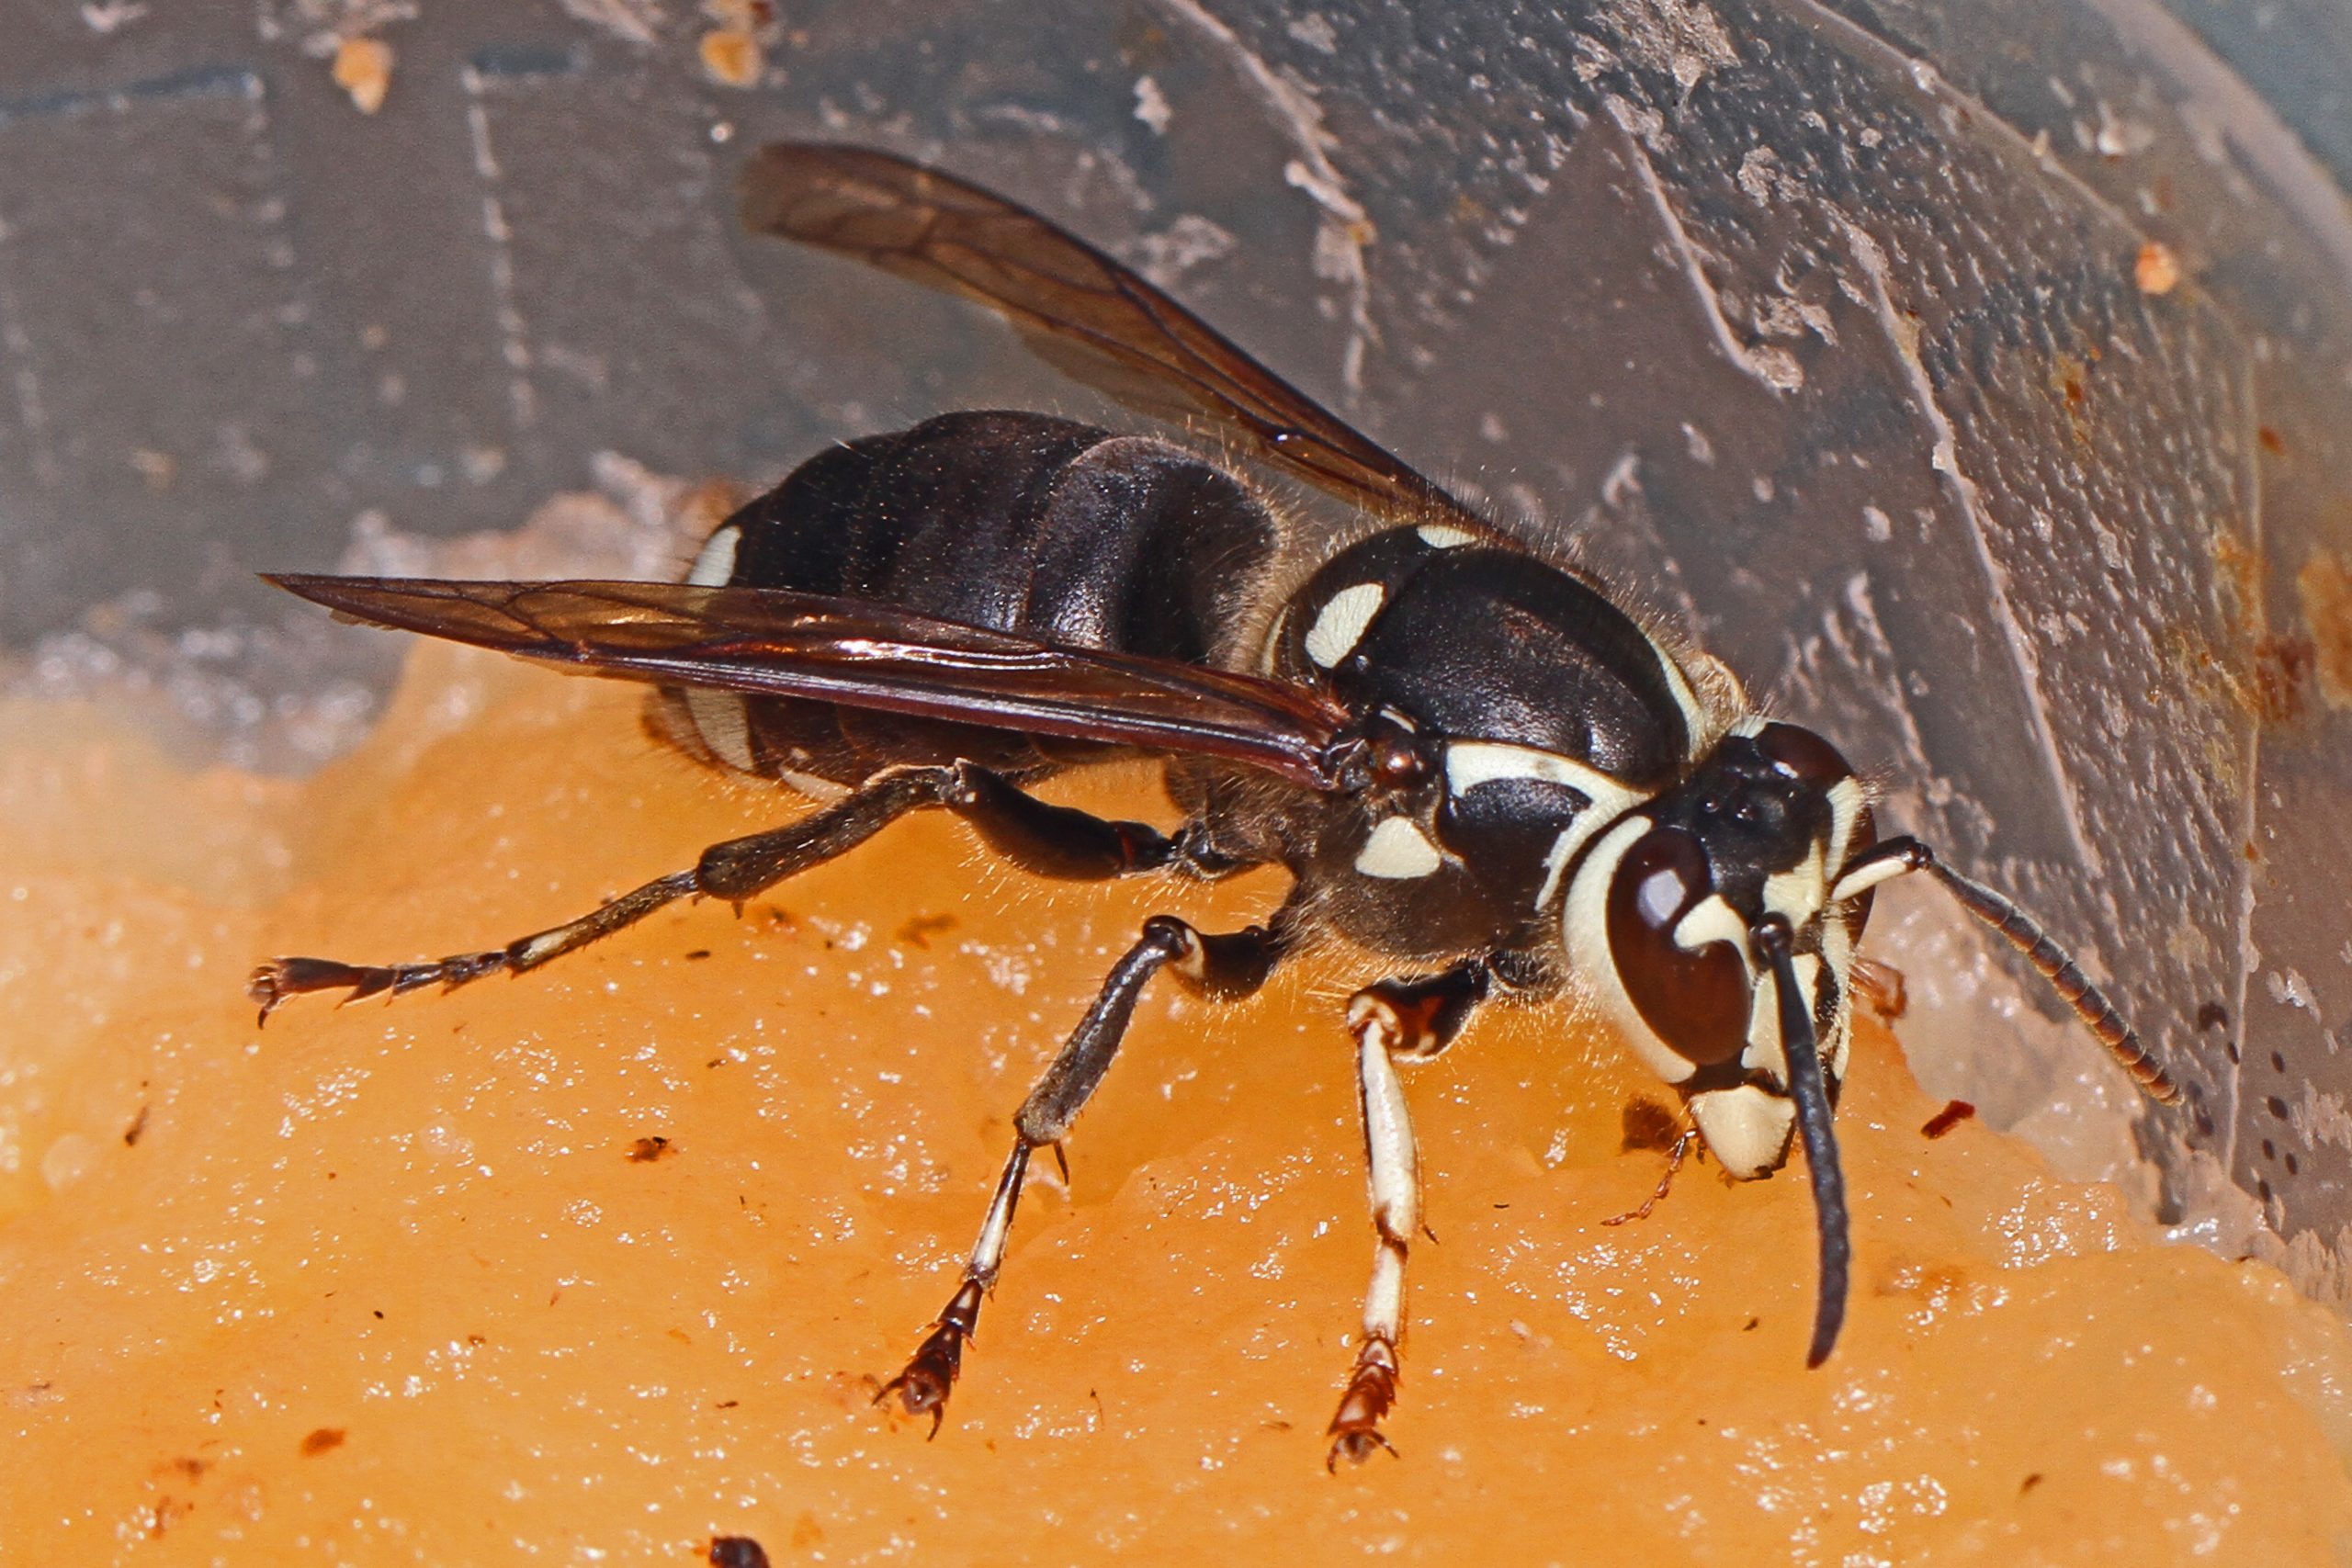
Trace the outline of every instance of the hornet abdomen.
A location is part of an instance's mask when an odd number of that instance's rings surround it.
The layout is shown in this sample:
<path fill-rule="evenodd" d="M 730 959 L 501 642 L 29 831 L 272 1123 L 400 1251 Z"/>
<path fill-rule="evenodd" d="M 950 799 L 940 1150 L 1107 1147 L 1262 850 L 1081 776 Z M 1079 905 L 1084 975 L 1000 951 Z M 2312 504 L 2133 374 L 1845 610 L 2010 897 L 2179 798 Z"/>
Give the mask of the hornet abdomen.
<path fill-rule="evenodd" d="M 711 533 L 687 576 L 694 584 L 771 587 L 887 604 L 931 616 L 1066 644 L 1214 664 L 1237 657 L 1237 623 L 1278 541 L 1275 517 L 1230 475 L 1171 444 L 1028 412 L 968 412 L 941 415 L 908 429 L 839 445 L 812 458 Z M 664 688 L 655 699 L 655 728 L 695 755 L 820 795 L 860 784 L 884 767 L 965 760 L 1023 774 L 1099 753 L 1102 748 L 1043 741 L 1001 730 L 884 715 L 822 703 Z"/>

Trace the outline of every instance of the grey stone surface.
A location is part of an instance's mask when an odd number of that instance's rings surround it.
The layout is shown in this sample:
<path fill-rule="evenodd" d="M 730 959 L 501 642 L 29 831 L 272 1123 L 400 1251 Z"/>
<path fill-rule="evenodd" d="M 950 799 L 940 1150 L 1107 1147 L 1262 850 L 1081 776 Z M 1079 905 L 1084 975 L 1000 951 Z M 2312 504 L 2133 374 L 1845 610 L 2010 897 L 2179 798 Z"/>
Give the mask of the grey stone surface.
<path fill-rule="evenodd" d="M 712 22 L 684 0 L 4 4 L 0 51 L 0 638 L 19 689 L 130 694 L 187 744 L 267 768 L 308 766 L 362 724 L 391 655 L 272 601 L 252 571 L 332 567 L 356 547 L 508 528 L 614 452 L 661 472 L 771 480 L 820 444 L 963 404 L 1102 410 L 956 305 L 734 233 L 728 186 L 739 153 L 771 135 L 824 135 L 929 156 L 1041 208 L 1143 265 L 1272 364 L 1528 532 L 1577 552 L 1885 779 L 1887 816 L 2013 889 L 2080 942 L 2193 1089 L 2188 1110 L 2144 1116 L 2086 1043 L 2036 1021 L 2034 1059 L 1980 1059 L 1981 1021 L 2044 1006 L 1923 893 L 1887 897 L 1878 933 L 1922 999 L 1905 1034 L 1927 1077 L 2045 1137 L 2071 1169 L 2143 1159 L 2163 1209 L 2219 1247 L 2278 1250 L 2310 1289 L 2342 1299 L 2352 1213 L 2352 227 L 2342 195 L 2352 35 L 2328 0 L 2248 12 L 2115 0 L 2075 4 L 1633 0 L 1562 6 L 1256 0 L 862 0 L 783 6 L 753 88 L 711 81 L 695 47 Z M 395 51 L 382 112 L 361 115 L 328 73 L 336 38 L 367 31 Z M 2168 246 L 2183 280 L 2150 293 L 2137 265 L 2146 244 Z"/>

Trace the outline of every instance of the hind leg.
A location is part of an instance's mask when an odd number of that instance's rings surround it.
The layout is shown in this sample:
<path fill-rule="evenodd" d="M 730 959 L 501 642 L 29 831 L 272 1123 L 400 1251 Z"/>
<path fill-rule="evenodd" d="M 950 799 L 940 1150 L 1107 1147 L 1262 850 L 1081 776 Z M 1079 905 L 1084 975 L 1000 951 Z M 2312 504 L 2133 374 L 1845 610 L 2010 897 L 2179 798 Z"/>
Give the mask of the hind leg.
<path fill-rule="evenodd" d="M 655 879 L 573 919 L 492 949 L 390 965 L 359 965 L 312 957 L 274 958 L 254 969 L 247 987 L 264 1020 L 293 995 L 342 989 L 348 1000 L 386 993 L 397 996 L 430 986 L 454 988 L 493 973 L 525 973 L 619 931 L 678 898 L 707 896 L 740 904 L 775 885 L 852 850 L 910 811 L 943 807 L 967 819 L 1001 854 L 1035 874 L 1065 879 L 1095 881 L 1189 862 L 1193 834 L 1170 838 L 1141 823 L 1111 821 L 1039 801 L 1000 774 L 965 761 L 945 766 L 907 768 L 881 774 L 854 793 L 781 829 L 713 845 L 693 867 Z"/>

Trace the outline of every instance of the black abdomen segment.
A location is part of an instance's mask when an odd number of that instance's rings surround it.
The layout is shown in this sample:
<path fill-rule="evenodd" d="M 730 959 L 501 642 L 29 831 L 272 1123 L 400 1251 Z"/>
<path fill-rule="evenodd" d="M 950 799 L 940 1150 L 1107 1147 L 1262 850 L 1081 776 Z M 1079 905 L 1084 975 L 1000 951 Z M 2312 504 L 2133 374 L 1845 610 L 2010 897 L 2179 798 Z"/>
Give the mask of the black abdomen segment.
<path fill-rule="evenodd" d="M 1209 663 L 1238 660 L 1234 624 L 1278 542 L 1274 517 L 1229 475 L 1174 445 L 1028 412 L 966 412 L 845 444 L 816 456 L 715 530 L 688 577 L 694 582 L 771 587 L 888 604 L 945 619 L 1071 644 Z M 1086 755 L 1086 749 L 970 727 L 899 717 L 800 701 L 665 689 L 657 699 L 656 725 L 679 744 L 732 768 L 797 783 L 855 785 L 884 766 L 967 759 L 1001 771 L 1023 772 Z"/>

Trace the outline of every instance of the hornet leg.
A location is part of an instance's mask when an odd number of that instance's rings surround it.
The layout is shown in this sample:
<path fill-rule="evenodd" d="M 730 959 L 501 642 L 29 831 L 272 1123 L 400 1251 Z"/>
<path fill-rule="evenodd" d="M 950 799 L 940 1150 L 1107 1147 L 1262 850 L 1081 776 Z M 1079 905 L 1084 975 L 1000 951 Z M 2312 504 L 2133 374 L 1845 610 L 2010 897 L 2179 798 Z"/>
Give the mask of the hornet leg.
<path fill-rule="evenodd" d="M 1357 1042 L 1357 1062 L 1376 1247 L 1354 1369 L 1327 1433 L 1331 1439 L 1326 1465 L 1333 1469 L 1342 1455 L 1360 1463 L 1377 1448 L 1392 1450 L 1379 1425 L 1396 1399 L 1405 1298 L 1405 1270 L 1411 1235 L 1422 1228 L 1418 1152 L 1396 1064 L 1427 1060 L 1442 1052 L 1488 992 L 1493 973 L 1482 958 L 1431 976 L 1385 980 L 1357 992 L 1349 1003 L 1348 1024 Z"/>
<path fill-rule="evenodd" d="M 1016 1140 L 956 1290 L 902 1371 L 876 1393 L 876 1404 L 895 1393 L 908 1415 L 931 1414 L 934 1437 L 985 1297 L 993 1290 L 1002 1265 L 1013 1214 L 1033 1150 L 1058 1144 L 1096 1090 L 1115 1055 L 1145 984 L 1161 968 L 1170 966 L 1193 989 L 1226 999 L 1246 996 L 1261 987 L 1288 945 L 1284 919 L 1279 914 L 1267 925 L 1227 934 L 1204 934 L 1182 920 L 1164 914 L 1147 920 L 1138 940 L 1114 965 L 1098 998 L 1015 1114 Z"/>
<path fill-rule="evenodd" d="M 247 987 L 264 1020 L 293 995 L 344 989 L 346 1002 L 386 992 L 398 996 L 433 985 L 451 988 L 495 973 L 521 974 L 621 930 L 678 898 L 701 896 L 741 903 L 782 881 L 849 852 L 912 810 L 943 806 L 967 818 L 999 852 L 1035 874 L 1075 881 L 1115 877 L 1185 862 L 1189 837 L 1170 838 L 1141 823 L 1108 821 L 1037 800 L 998 773 L 962 761 L 952 766 L 910 768 L 881 775 L 849 795 L 778 829 L 717 844 L 705 851 L 695 868 L 658 878 L 576 919 L 491 950 L 401 964 L 367 966 L 310 957 L 276 958 L 256 967 Z"/>

